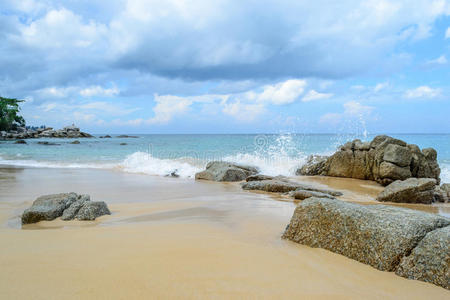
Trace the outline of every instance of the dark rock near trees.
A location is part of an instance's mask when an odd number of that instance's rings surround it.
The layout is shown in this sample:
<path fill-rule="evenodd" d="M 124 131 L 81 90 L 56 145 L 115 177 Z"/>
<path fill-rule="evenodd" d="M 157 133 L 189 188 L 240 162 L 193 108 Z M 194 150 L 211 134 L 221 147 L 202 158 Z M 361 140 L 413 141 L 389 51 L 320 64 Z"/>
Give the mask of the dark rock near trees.
<path fill-rule="evenodd" d="M 28 143 L 24 140 L 18 140 L 14 142 L 16 143 L 14 144 L 26 144 Z"/>
<path fill-rule="evenodd" d="M 450 226 L 450 219 L 433 214 L 403 208 L 381 205 L 362 205 L 324 198 L 308 198 L 298 205 L 282 238 L 291 240 L 295 242 L 313 247 L 323 248 L 372 266 L 383 271 L 395 271 L 403 258 L 408 256 L 424 238 L 428 233 L 440 228 Z M 436 268 L 431 265 L 435 262 L 430 261 L 430 265 L 423 268 L 431 271 Z M 448 251 L 449 245 L 446 241 L 444 248 Z"/>
<path fill-rule="evenodd" d="M 200 179 L 216 181 L 224 181 L 228 182 L 239 181 L 245 180 L 248 176 L 258 173 L 258 169 L 254 167 L 237 164 L 228 162 L 220 161 L 214 161 L 209 163 L 208 163 L 205 170 L 201 172 L 195 173 L 195 179 Z"/>
<path fill-rule="evenodd" d="M 436 180 L 429 178 L 410 178 L 403 181 L 399 180 L 396 181 L 387 186 L 377 197 L 377 201 L 387 202 L 385 201 L 400 203 L 416 203 L 431 204 L 433 201 L 435 193 Z"/>
<path fill-rule="evenodd" d="M 24 127 L 17 131 L 1 132 L 0 137 L 3 139 L 17 139 L 40 138 L 89 138 L 94 136 L 87 133 L 80 131 L 79 127 L 73 126 L 67 126 L 62 129 L 56 130 L 50 127 L 35 129 L 28 129 Z"/>
<path fill-rule="evenodd" d="M 402 259 L 399 266 L 396 271 L 396 274 L 405 278 L 419 280 L 432 283 L 447 289 L 450 289 L 450 226 L 446 226 L 446 227 L 429 232 L 417 245 L 412 251 L 411 254 Z"/>
<path fill-rule="evenodd" d="M 354 178 L 368 180 L 374 180 L 383 185 L 387 185 L 396 180 L 404 180 L 411 177 L 422 178 L 435 178 L 439 184 L 440 169 L 437 160 L 437 154 L 435 150 L 431 148 L 426 148 L 421 151 L 418 146 L 409 144 L 403 141 L 384 135 L 376 136 L 370 143 L 364 143 L 357 139 L 340 147 L 340 149 L 330 157 L 318 156 L 313 156 L 309 157 L 307 163 L 295 172 L 299 175 L 317 175 Z"/>
<path fill-rule="evenodd" d="M 79 220 L 95 220 L 96 217 L 107 214 L 111 214 L 105 202 L 92 202 L 89 195 L 78 195 L 75 193 L 63 193 L 61 194 L 56 194 L 41 196 L 34 201 L 31 207 L 24 211 L 22 215 L 22 224 L 26 224 L 35 223 L 44 220 L 50 221 L 60 217 L 65 221 L 74 219 L 75 218 Z"/>
<path fill-rule="evenodd" d="M 66 208 L 68 208 L 71 204 L 77 200 L 77 195 L 74 193 L 63 193 L 59 194 L 45 195 L 36 199 L 33 203 L 31 207 L 24 211 L 22 218 L 22 224 L 26 224 L 35 223 L 40 221 L 45 220 L 49 221 L 61 216 Z"/>
<path fill-rule="evenodd" d="M 98 217 L 104 215 L 110 215 L 111 213 L 108 208 L 105 202 L 101 201 L 91 202 L 93 201 L 86 201 L 83 205 L 79 210 L 76 216 L 77 220 L 94 220 Z"/>

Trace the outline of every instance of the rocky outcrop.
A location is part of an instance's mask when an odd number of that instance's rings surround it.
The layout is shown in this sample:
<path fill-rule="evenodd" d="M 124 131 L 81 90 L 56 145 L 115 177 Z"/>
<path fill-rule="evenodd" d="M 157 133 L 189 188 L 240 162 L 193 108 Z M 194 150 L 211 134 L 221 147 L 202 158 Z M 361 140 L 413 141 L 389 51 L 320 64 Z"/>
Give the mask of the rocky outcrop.
<path fill-rule="evenodd" d="M 421 151 L 418 146 L 384 135 L 381 135 L 374 138 L 370 143 L 361 141 L 357 139 L 340 147 L 340 149 L 330 157 L 318 156 L 313 156 L 309 157 L 307 163 L 295 172 L 299 175 L 318 175 L 353 178 L 368 180 L 374 180 L 383 185 L 387 185 L 396 180 L 404 180 L 411 177 L 422 178 L 435 178 L 439 184 L 440 169 L 437 162 L 437 154 L 435 150 L 431 148 L 426 148 Z"/>
<path fill-rule="evenodd" d="M 35 130 L 31 129 L 21 128 L 21 130 L 17 131 L 4 132 L 4 131 L 0 132 L 0 139 L 18 139 L 41 138 L 89 138 L 93 136 L 87 133 L 80 131 L 79 127 L 73 126 L 67 126 L 62 129 L 56 130 L 50 127 L 44 128 L 39 128 Z"/>
<path fill-rule="evenodd" d="M 16 143 L 14 144 L 26 144 L 28 143 L 24 140 L 18 140 L 14 142 Z"/>
<path fill-rule="evenodd" d="M 378 201 L 385 202 L 408 203 L 417 203 L 430 204 L 434 201 L 436 181 L 437 180 L 429 178 L 410 178 L 402 181 L 398 180 L 387 186 L 376 198 Z"/>
<path fill-rule="evenodd" d="M 34 223 L 45 220 L 50 221 L 60 217 L 64 220 L 71 220 L 75 218 L 79 220 L 95 220 L 96 217 L 110 213 L 110 212 L 105 202 L 92 202 L 89 195 L 78 195 L 75 193 L 62 193 L 60 194 L 56 194 L 41 196 L 34 201 L 31 207 L 25 210 L 21 217 L 22 225 Z"/>
<path fill-rule="evenodd" d="M 195 179 L 201 179 L 215 181 L 223 181 L 227 182 L 240 181 L 245 180 L 249 176 L 258 173 L 258 169 L 254 167 L 221 161 L 214 161 L 209 163 L 208 163 L 205 170 L 201 172 L 195 174 Z"/>
<path fill-rule="evenodd" d="M 432 283 L 443 287 L 450 290 L 450 226 L 446 227 L 429 232 L 418 244 L 412 251 L 410 255 L 403 258 L 399 266 L 396 271 L 397 275 L 411 279 L 419 280 Z"/>
<path fill-rule="evenodd" d="M 134 136 L 124 135 L 118 135 L 117 138 L 138 138 L 138 136 Z"/>
<path fill-rule="evenodd" d="M 332 190 L 318 188 L 313 186 L 296 182 L 289 181 L 288 179 L 281 177 L 276 177 L 272 180 L 250 181 L 241 184 L 241 187 L 246 190 L 258 190 L 267 192 L 282 193 L 287 193 L 291 192 L 290 196 L 296 197 L 297 194 L 297 199 L 301 199 L 301 195 L 306 195 L 306 192 L 316 192 L 324 194 L 328 194 L 330 196 L 340 196 L 343 194 L 341 192 Z"/>
<path fill-rule="evenodd" d="M 434 235 L 436 230 L 450 225 L 450 219 L 433 214 L 403 208 L 381 205 L 362 205 L 324 198 L 310 198 L 305 200 L 297 206 L 289 224 L 282 237 L 301 244 L 326 249 L 372 266 L 383 271 L 396 271 L 402 264 L 407 271 L 399 271 L 399 275 L 421 279 L 431 277 L 437 283 L 449 278 L 442 270 L 437 270 L 441 265 L 448 264 L 448 252 L 449 246 L 447 229 L 442 233 L 437 233 L 439 242 L 444 243 L 438 246 L 434 244 L 437 239 Z M 434 247 L 435 251 L 443 251 L 435 254 L 434 258 L 428 262 L 418 257 L 422 255 L 434 255 L 430 247 Z M 421 260 L 421 265 L 411 269 L 412 260 Z"/>

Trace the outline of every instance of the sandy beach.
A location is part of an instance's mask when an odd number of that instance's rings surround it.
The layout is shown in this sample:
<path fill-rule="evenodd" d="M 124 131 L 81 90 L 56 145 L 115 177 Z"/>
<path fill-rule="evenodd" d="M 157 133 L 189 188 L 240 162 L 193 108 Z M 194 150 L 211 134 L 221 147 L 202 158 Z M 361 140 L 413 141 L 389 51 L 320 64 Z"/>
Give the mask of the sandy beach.
<path fill-rule="evenodd" d="M 448 299 L 449 291 L 428 283 L 405 279 L 322 249 L 316 249 L 281 240 L 280 236 L 288 223 L 296 204 L 274 195 L 242 191 L 238 184 L 202 182 L 186 179 L 176 179 L 103 170 L 73 169 L 0 168 L 0 245 L 2 253 L 0 260 L 0 299 L 68 299 L 221 298 L 285 298 L 289 297 L 319 299 L 331 298 L 342 299 Z M 64 221 L 58 220 L 20 227 L 19 215 L 38 195 L 69 191 L 91 194 L 92 199 L 108 202 L 112 212 L 112 216 L 103 216 L 92 222 Z M 358 198 L 370 204 L 370 200 L 380 187 L 369 182 L 347 179 L 301 178 L 315 184 L 344 190 L 344 198 Z M 433 212 L 448 213 L 448 206 L 431 207 Z"/>

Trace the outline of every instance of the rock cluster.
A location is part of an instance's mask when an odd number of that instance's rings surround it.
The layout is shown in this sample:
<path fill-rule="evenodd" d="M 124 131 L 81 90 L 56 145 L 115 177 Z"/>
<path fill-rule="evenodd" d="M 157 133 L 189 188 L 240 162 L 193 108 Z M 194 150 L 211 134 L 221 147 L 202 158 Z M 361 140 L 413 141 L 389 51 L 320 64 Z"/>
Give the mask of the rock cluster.
<path fill-rule="evenodd" d="M 89 138 L 94 136 L 87 133 L 80 131 L 79 127 L 73 126 L 67 126 L 62 129 L 58 130 L 54 130 L 53 128 L 49 127 L 45 128 L 41 128 L 34 130 L 24 128 L 20 128 L 16 131 L 12 131 L 8 132 L 2 131 L 0 133 L 0 139 L 17 139 L 40 138 Z"/>
<path fill-rule="evenodd" d="M 295 172 L 299 175 L 319 175 L 339 177 L 344 177 L 368 180 L 374 180 L 385 186 L 397 180 L 404 180 L 411 177 L 422 178 L 434 178 L 439 183 L 440 168 L 437 162 L 437 152 L 432 148 L 428 148 L 420 150 L 418 146 L 384 135 L 376 136 L 371 142 L 362 142 L 357 139 L 344 145 L 335 153 L 331 156 L 313 156 L 309 157 L 307 163 Z"/>
<path fill-rule="evenodd" d="M 52 194 L 39 197 L 33 202 L 32 206 L 24 211 L 21 218 L 22 224 L 29 224 L 38 222 L 44 220 L 50 221 L 60 217 L 64 220 L 71 220 L 75 218 L 79 220 L 95 220 L 95 218 L 103 215 L 107 215 L 111 214 L 105 202 L 99 201 L 98 202 L 90 201 L 90 195 L 78 195 L 75 193 L 62 193 L 60 194 Z"/>
<path fill-rule="evenodd" d="M 249 176 L 254 175 L 258 173 L 258 169 L 254 167 L 237 164 L 228 162 L 220 161 L 214 161 L 208 163 L 205 170 L 201 172 L 195 173 L 195 179 L 199 179 L 215 181 L 228 182 L 232 182 L 245 180 Z"/>
<path fill-rule="evenodd" d="M 320 247 L 356 260 L 384 271 L 394 271 L 400 276 L 434 283 L 448 289 L 450 281 L 449 266 L 450 244 L 450 219 L 436 215 L 403 208 L 381 205 L 362 205 L 324 198 L 309 198 L 297 206 L 289 224 L 282 237 L 312 247 Z"/>

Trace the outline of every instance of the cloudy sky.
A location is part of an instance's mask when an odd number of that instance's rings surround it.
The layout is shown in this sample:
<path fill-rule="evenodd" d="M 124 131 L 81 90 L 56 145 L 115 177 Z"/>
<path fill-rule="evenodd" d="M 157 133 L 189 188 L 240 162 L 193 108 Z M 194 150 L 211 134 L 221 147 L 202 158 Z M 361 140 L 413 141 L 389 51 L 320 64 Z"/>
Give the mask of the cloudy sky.
<path fill-rule="evenodd" d="M 27 99 L 22 111 L 29 125 L 63 126 L 72 122 L 93 133 L 244 133 L 289 131 L 302 132 L 359 132 L 365 130 L 371 133 L 426 132 L 450 132 L 450 0 L 369 0 L 365 1 L 295 0 L 288 1 L 166 0 L 71 0 L 67 1 L 37 0 L 1 0 L 0 7 L 0 96 Z"/>

